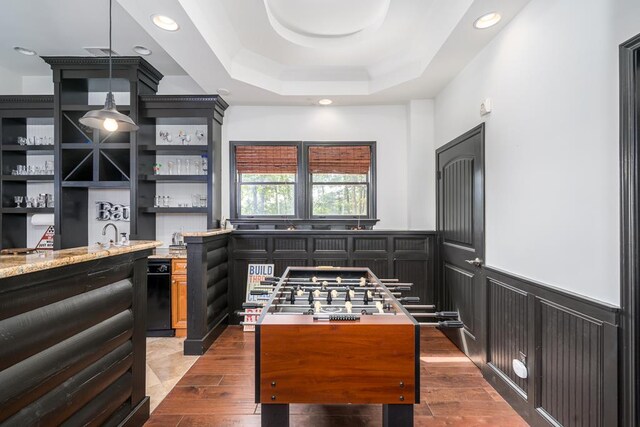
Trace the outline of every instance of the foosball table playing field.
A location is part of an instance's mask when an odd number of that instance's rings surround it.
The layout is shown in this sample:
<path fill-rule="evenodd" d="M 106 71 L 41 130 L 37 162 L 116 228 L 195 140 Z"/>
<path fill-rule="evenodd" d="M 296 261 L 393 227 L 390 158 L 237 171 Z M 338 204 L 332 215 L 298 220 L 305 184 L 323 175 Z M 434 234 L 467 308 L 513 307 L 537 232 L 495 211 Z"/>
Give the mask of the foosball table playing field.
<path fill-rule="evenodd" d="M 289 403 L 317 404 L 383 404 L 383 426 L 413 426 L 413 404 L 420 401 L 419 324 L 394 295 L 402 284 L 381 281 L 368 268 L 335 268 L 289 267 L 282 277 L 265 281 L 262 285 L 267 288 L 269 297 L 255 326 L 256 354 L 256 402 L 261 404 L 262 426 L 289 426 Z"/>

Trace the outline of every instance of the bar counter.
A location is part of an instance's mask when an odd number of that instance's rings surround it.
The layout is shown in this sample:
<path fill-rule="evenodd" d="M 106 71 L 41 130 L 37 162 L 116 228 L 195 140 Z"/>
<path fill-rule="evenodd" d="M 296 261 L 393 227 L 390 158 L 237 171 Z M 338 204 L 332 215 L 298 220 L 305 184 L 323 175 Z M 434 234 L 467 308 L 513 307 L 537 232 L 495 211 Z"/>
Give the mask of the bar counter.
<path fill-rule="evenodd" d="M 77 248 L 30 255 L 0 256 L 0 385 L 0 425 L 142 425 L 149 415 L 149 401 L 145 394 L 146 265 L 148 257 L 161 241 L 134 241 L 126 246 Z"/>

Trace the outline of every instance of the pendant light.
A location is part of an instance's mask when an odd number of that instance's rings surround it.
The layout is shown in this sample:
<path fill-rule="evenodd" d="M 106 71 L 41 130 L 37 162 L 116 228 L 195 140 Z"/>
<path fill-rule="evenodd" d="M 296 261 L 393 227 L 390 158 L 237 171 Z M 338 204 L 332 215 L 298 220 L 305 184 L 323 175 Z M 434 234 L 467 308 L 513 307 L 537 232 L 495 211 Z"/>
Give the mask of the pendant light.
<path fill-rule="evenodd" d="M 132 131 L 137 131 L 138 127 L 130 117 L 117 111 L 116 105 L 112 91 L 112 0 L 109 0 L 109 84 L 109 90 L 106 99 L 104 108 L 99 110 L 93 110 L 86 113 L 79 121 L 82 124 L 95 129 L 103 129 L 112 132 L 118 130 L 127 132 Z"/>

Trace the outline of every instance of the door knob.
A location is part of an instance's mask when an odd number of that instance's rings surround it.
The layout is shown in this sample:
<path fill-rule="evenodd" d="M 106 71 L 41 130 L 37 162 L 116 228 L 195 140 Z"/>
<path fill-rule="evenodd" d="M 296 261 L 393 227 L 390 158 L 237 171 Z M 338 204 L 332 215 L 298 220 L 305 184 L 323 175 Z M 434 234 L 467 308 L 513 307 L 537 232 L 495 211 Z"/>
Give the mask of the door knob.
<path fill-rule="evenodd" d="M 479 267 L 482 265 L 483 261 L 483 260 L 477 257 L 475 259 L 471 260 L 465 260 L 465 262 L 466 262 L 473 265 L 477 267 Z"/>

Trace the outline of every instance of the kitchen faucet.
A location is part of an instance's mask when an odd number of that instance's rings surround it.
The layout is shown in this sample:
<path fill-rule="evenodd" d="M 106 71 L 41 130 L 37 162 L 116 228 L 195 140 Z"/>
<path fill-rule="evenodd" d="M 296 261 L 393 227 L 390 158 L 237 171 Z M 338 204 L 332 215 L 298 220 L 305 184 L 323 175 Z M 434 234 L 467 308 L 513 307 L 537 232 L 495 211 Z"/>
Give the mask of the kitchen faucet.
<path fill-rule="evenodd" d="M 106 231 L 109 226 L 111 226 L 114 228 L 114 232 L 115 232 L 114 238 L 112 241 L 113 244 L 116 245 L 118 241 L 118 230 L 116 225 L 111 222 L 109 222 L 103 227 L 102 231 L 102 235 L 105 236 L 106 236 Z"/>

